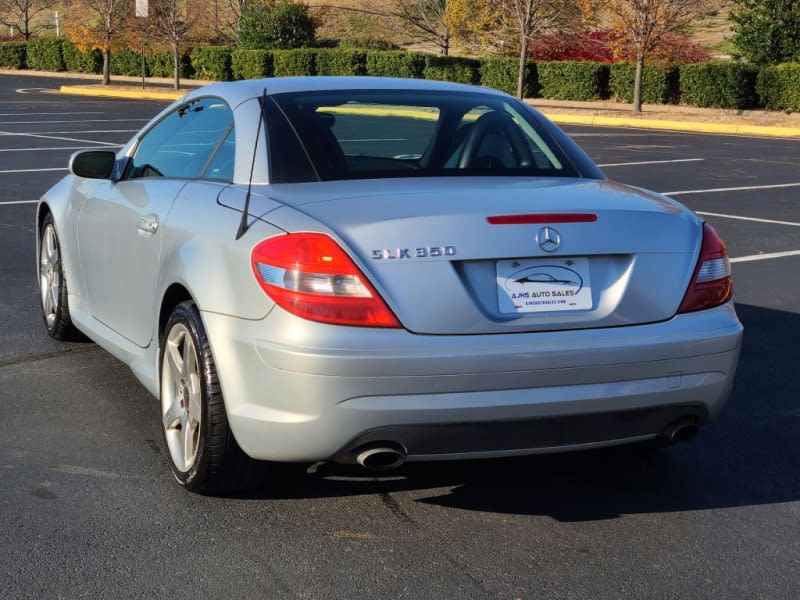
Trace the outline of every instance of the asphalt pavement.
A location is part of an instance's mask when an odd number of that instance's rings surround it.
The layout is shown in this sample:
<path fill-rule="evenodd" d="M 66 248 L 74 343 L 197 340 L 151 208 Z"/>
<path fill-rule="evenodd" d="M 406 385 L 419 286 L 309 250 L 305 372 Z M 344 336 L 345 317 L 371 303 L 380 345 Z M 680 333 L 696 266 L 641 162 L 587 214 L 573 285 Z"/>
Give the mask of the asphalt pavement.
<path fill-rule="evenodd" d="M 570 126 L 565 127 L 613 179 L 671 194 L 705 217 L 726 239 L 733 262 L 737 309 L 746 332 L 733 397 L 723 413 L 694 440 L 661 453 L 620 449 L 520 459 L 408 466 L 390 476 L 377 477 L 356 469 L 330 465 L 284 477 L 277 486 L 243 496 L 216 498 L 187 494 L 172 480 L 162 444 L 157 403 L 135 380 L 126 367 L 91 343 L 65 344 L 48 339 L 40 319 L 35 270 L 34 201 L 64 174 L 68 157 L 76 147 L 121 145 L 166 103 L 74 97 L 56 94 L 62 80 L 3 75 L 0 79 L 0 598 L 376 598 L 453 599 L 612 598 L 799 598 L 800 594 L 800 390 L 796 373 L 800 321 L 800 141 Z"/>

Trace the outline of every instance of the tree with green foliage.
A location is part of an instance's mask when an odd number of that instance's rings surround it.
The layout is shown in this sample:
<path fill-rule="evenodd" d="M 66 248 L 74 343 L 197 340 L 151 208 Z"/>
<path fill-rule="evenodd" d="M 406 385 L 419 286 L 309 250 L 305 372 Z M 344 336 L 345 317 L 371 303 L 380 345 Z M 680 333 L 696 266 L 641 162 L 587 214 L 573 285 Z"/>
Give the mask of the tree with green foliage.
<path fill-rule="evenodd" d="M 736 0 L 736 8 L 731 12 L 730 19 L 734 25 L 733 42 L 743 57 L 757 65 L 767 65 L 800 60 L 800 3 L 796 0 Z"/>
<path fill-rule="evenodd" d="M 286 0 L 249 0 L 242 7 L 238 25 L 238 46 L 244 49 L 290 49 L 310 46 L 314 43 L 316 26 L 309 14 L 307 5 Z"/>

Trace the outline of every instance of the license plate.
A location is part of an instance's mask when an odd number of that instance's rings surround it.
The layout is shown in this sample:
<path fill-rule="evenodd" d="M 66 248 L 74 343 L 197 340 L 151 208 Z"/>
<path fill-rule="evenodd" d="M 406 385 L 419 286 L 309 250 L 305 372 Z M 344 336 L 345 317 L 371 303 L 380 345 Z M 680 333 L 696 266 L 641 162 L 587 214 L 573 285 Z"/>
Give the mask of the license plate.
<path fill-rule="evenodd" d="M 592 309 L 592 299 L 589 268 L 589 260 L 585 258 L 538 258 L 532 259 L 500 260 L 496 266 L 496 278 L 500 313 L 511 314 Z"/>

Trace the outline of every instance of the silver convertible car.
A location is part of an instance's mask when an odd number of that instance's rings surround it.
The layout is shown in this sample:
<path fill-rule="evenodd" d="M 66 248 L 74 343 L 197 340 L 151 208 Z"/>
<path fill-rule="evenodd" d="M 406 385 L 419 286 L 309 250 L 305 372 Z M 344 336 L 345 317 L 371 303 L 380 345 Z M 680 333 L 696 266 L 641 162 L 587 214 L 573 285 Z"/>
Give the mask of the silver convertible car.
<path fill-rule="evenodd" d="M 582 449 L 645 441 L 669 442 L 689 438 L 720 409 L 730 394 L 743 331 L 733 307 L 730 264 L 724 243 L 709 225 L 671 198 L 611 182 L 565 134 L 530 106 L 493 90 L 446 83 L 362 77 L 269 79 L 217 84 L 193 91 L 161 112 L 118 152 L 94 148 L 73 154 L 69 174 L 43 196 L 37 210 L 38 268 L 44 319 L 49 335 L 62 341 L 86 335 L 126 364 L 160 403 L 164 436 L 174 475 L 190 491 L 215 492 L 248 482 L 250 468 L 269 462 L 350 461 L 371 469 L 391 469 L 405 462 L 497 457 Z"/>

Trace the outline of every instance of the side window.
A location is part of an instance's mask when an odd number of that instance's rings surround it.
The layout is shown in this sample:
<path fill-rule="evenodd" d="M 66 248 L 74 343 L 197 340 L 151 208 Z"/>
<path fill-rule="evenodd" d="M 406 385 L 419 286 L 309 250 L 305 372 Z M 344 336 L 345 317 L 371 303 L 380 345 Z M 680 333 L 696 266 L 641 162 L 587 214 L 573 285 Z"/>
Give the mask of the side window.
<path fill-rule="evenodd" d="M 228 134 L 220 145 L 216 153 L 208 165 L 203 176 L 204 178 L 228 181 L 232 181 L 234 172 L 235 146 L 235 129 L 231 128 Z"/>
<path fill-rule="evenodd" d="M 194 178 L 201 176 L 208 161 L 222 137 L 228 130 L 233 121 L 232 111 L 224 101 L 214 98 L 202 98 L 181 106 L 163 119 L 142 137 L 127 172 L 128 179 L 148 177 Z"/>

